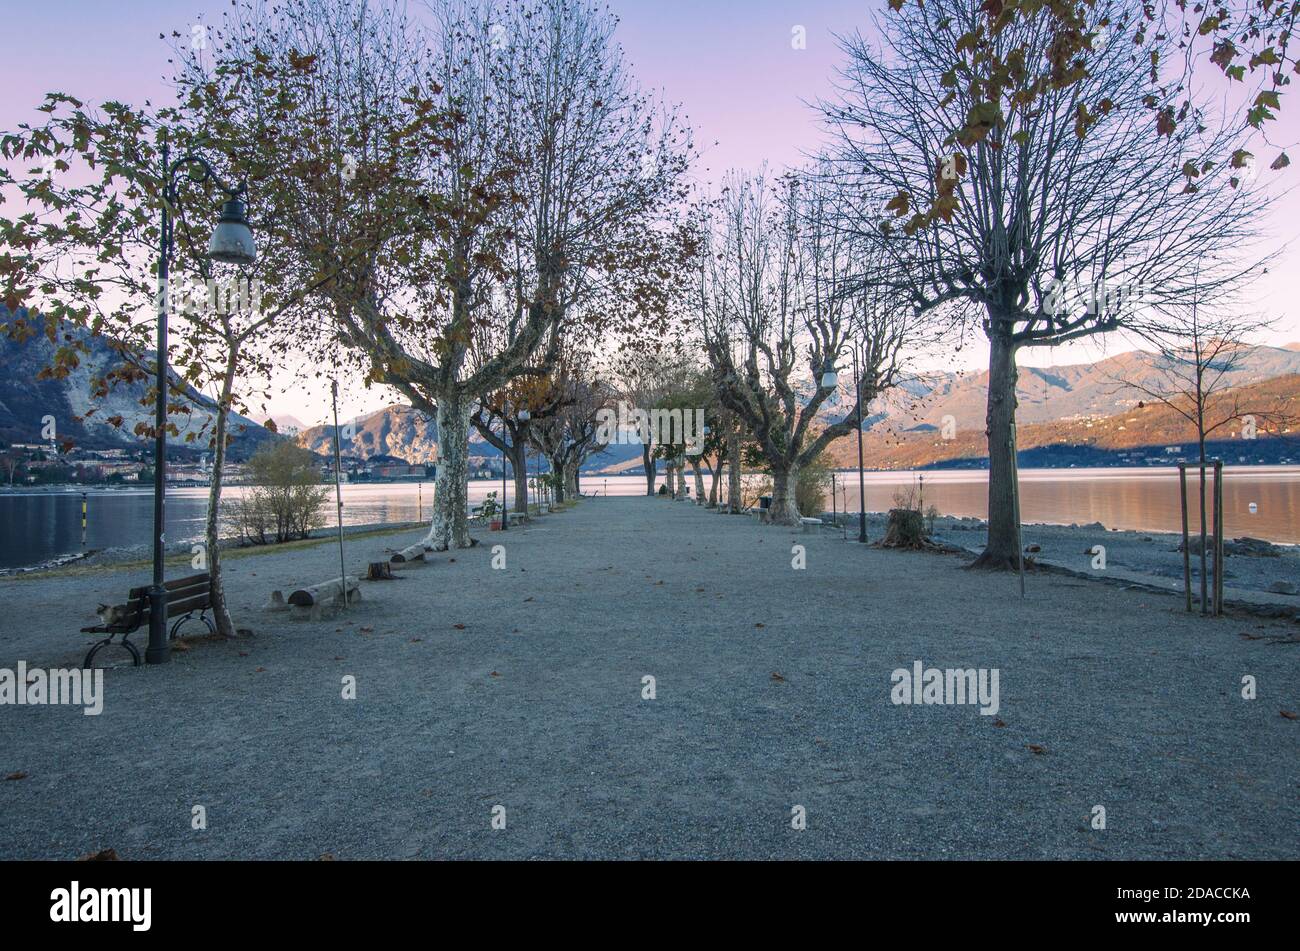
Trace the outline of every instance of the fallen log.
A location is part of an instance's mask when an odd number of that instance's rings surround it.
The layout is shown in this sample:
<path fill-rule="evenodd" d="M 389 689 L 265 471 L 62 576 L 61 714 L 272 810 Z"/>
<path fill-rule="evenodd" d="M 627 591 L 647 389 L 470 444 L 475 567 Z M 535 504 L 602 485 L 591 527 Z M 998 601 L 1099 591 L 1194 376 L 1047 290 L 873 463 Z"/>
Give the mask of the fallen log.
<path fill-rule="evenodd" d="M 342 605 L 361 599 L 358 577 L 349 575 L 344 579 L 335 578 L 293 591 L 289 596 L 288 601 L 290 605 L 301 607 L 318 607 L 337 604 Z"/>
<path fill-rule="evenodd" d="M 404 563 L 418 561 L 422 562 L 425 561 L 426 548 L 421 544 L 415 544 L 394 553 L 390 559 L 392 563 Z"/>

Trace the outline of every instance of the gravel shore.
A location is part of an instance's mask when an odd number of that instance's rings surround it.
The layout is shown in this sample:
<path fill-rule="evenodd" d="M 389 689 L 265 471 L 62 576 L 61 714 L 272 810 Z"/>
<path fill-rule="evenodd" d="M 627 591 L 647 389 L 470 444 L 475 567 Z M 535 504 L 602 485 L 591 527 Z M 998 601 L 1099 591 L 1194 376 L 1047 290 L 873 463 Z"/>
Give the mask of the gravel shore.
<path fill-rule="evenodd" d="M 807 535 L 658 498 L 594 498 L 504 534 L 480 531 L 478 548 L 432 556 L 394 581 L 363 583 L 363 601 L 332 619 L 314 622 L 267 609 L 271 591 L 337 575 L 337 549 L 328 543 L 245 554 L 224 561 L 236 622 L 255 634 L 229 642 L 196 641 L 165 666 L 108 670 L 101 716 L 72 707 L 0 706 L 0 858 L 69 858 L 112 847 L 124 858 L 1000 858 L 1300 858 L 1300 723 L 1281 714 L 1300 712 L 1300 626 L 1284 619 L 1187 617 L 1178 597 L 1034 572 L 1021 602 L 1015 577 L 965 571 L 966 557 L 860 547 L 828 528 Z M 148 581 L 148 567 L 136 564 L 0 579 L 0 667 L 79 664 L 94 606 Z M 919 661 L 926 667 L 997 669 L 1001 691 L 996 716 L 971 705 L 895 705 L 890 675 Z M 347 545 L 350 572 L 422 537 L 422 529 L 357 536 Z M 1054 555 L 1057 541 L 1034 526 L 1024 538 Z M 970 548 L 980 541 L 971 529 L 939 532 Z M 1127 560 L 1126 541 L 1107 549 L 1111 565 Z M 1242 677 L 1258 683 L 1258 700 L 1242 699 Z M 207 830 L 190 827 L 196 805 L 206 807 Z M 344 677 L 356 677 L 356 700 L 342 699 Z M 806 809 L 807 829 L 791 828 L 794 807 Z M 1091 827 L 1096 805 L 1106 808 L 1106 829 Z M 493 569 L 493 545 L 504 545 L 505 568 Z M 492 828 L 493 807 L 504 806 L 506 828 Z M 1077 537 L 1062 535 L 1061 554 L 1078 547 Z M 654 677 L 655 699 L 643 699 L 646 676 Z"/>

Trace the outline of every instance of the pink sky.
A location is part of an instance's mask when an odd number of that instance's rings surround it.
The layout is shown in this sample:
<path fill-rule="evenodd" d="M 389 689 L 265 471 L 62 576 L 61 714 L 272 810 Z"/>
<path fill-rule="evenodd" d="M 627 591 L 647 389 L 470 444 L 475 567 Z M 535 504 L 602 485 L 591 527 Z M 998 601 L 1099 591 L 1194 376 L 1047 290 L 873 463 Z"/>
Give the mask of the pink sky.
<path fill-rule="evenodd" d="M 764 160 L 776 167 L 799 163 L 804 152 L 817 148 L 819 131 L 814 113 L 804 103 L 827 93 L 839 56 L 832 34 L 869 26 L 868 12 L 884 7 L 882 0 L 610 0 L 621 19 L 620 38 L 640 83 L 679 104 L 695 129 L 703 157 L 698 174 L 703 183 L 715 182 L 729 168 L 755 169 Z M 32 110 L 47 90 L 58 88 L 97 103 L 111 98 L 134 102 L 167 99 L 168 50 L 157 34 L 176 31 L 188 36 L 196 22 L 214 23 L 228 3 L 196 0 L 48 0 L 5 4 L 5 30 L 0 36 L 1 87 L 0 129 L 40 118 Z M 1267 342 L 1300 341 L 1300 283 L 1293 278 L 1298 252 L 1289 249 L 1273 272 L 1260 280 L 1253 299 L 1255 309 L 1278 315 L 1277 329 Z M 293 388 L 273 401 L 275 408 L 312 424 L 326 419 L 329 394 Z M 1278 244 L 1292 243 L 1300 232 L 1300 201 L 1294 195 L 1282 200 L 1268 228 Z M 1059 365 L 1095 359 L 1100 353 L 1094 345 L 1024 353 L 1022 364 Z M 386 396 L 352 387 L 339 408 L 344 415 L 375 409 L 389 400 Z M 1300 118 L 1293 109 L 1273 137 L 1295 141 Z M 979 345 L 966 347 L 957 366 L 980 367 L 985 352 Z M 806 49 L 791 48 L 792 29 L 805 27 Z M 1107 343 L 1111 351 L 1127 348 L 1117 339 Z"/>

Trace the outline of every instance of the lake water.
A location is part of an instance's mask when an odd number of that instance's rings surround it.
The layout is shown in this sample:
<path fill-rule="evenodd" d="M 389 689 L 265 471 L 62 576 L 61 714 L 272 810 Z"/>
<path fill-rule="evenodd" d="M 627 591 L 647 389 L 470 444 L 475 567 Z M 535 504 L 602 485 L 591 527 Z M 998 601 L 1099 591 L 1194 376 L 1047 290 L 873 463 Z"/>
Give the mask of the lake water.
<path fill-rule="evenodd" d="M 1066 524 L 1100 522 L 1109 528 L 1162 532 L 1178 532 L 1181 520 L 1177 469 L 1027 469 L 1021 471 L 1021 505 L 1024 521 Z M 81 489 L 51 489 L 0 492 L 0 568 L 24 567 L 83 550 L 80 522 Z M 1229 467 L 1224 480 L 1225 534 L 1229 537 L 1248 535 L 1280 543 L 1300 544 L 1300 467 Z M 923 507 L 935 506 L 943 515 L 986 516 L 987 473 L 966 471 L 867 473 L 864 486 L 868 511 L 885 511 L 909 491 L 918 493 Z M 84 549 L 149 547 L 152 527 L 152 490 L 146 488 L 87 489 L 88 521 Z M 345 484 L 343 513 L 345 525 L 407 522 L 430 517 L 433 483 Z M 175 488 L 168 491 L 167 536 L 172 543 L 201 539 L 206 512 L 206 488 Z M 588 476 L 582 479 L 583 492 L 625 496 L 645 493 L 643 476 Z M 857 472 L 837 472 L 835 508 L 855 512 L 859 509 Z M 478 481 L 470 483 L 470 500 L 476 502 L 501 489 L 500 482 Z M 1192 523 L 1198 512 L 1194 479 L 1188 475 Z M 756 492 L 760 480 L 750 478 Z M 231 486 L 230 495 L 243 490 Z"/>

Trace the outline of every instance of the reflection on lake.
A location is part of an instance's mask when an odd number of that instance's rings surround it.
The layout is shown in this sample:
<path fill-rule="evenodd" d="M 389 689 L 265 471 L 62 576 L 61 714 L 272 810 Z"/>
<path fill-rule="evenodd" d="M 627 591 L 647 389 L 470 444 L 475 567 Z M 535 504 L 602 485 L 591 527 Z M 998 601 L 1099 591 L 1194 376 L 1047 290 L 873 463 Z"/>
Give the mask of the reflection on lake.
<path fill-rule="evenodd" d="M 1104 469 L 1022 469 L 1020 475 L 1021 510 L 1023 521 L 1061 524 L 1102 522 L 1106 527 L 1137 531 L 1178 532 L 1182 529 L 1178 469 L 1108 468 Z M 1300 467 L 1288 466 L 1224 468 L 1224 537 L 1252 536 L 1279 543 L 1300 544 Z M 882 511 L 894 505 L 895 496 L 916 492 L 924 509 L 933 504 L 943 515 L 987 517 L 987 472 L 966 470 L 866 474 L 865 485 L 868 511 Z M 859 483 L 856 471 L 836 473 L 837 507 L 858 512 Z M 1188 467 L 1189 524 L 1198 525 L 1199 495 L 1197 471 Z M 1209 469 L 1206 484 L 1207 511 L 1213 512 L 1213 477 Z"/>
<path fill-rule="evenodd" d="M 1025 522 L 1080 523 L 1101 522 L 1109 528 L 1171 532 L 1180 530 L 1177 469 L 1029 469 L 1021 471 L 1021 507 Z M 81 489 L 57 488 L 0 493 L 0 568 L 34 565 L 83 550 L 80 523 Z M 1249 535 L 1281 543 L 1300 544 L 1300 467 L 1243 467 L 1227 469 L 1224 487 L 1226 535 Z M 882 511 L 895 505 L 895 495 L 918 489 L 922 506 L 934 505 L 944 515 L 986 516 L 986 471 L 964 471 L 867 473 L 864 487 L 869 511 Z M 152 491 L 144 487 L 136 489 L 88 488 L 88 520 L 85 549 L 148 548 L 152 524 Z M 345 525 L 408 522 L 430 517 L 433 483 L 347 484 L 343 487 Z M 172 544 L 201 539 L 207 504 L 206 488 L 175 488 L 168 491 L 167 536 Z M 583 492 L 625 496 L 645 493 L 643 476 L 586 476 L 582 479 Z M 836 509 L 858 511 L 857 473 L 836 472 Z M 469 496 L 473 503 L 502 488 L 498 481 L 472 481 Z M 1193 525 L 1198 509 L 1194 476 L 1188 480 Z M 233 496 L 243 491 L 239 486 L 226 490 Z"/>

